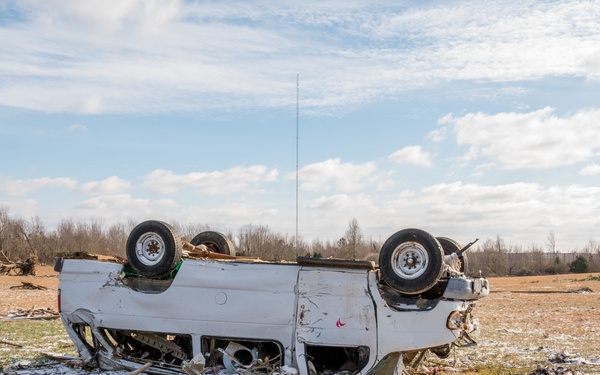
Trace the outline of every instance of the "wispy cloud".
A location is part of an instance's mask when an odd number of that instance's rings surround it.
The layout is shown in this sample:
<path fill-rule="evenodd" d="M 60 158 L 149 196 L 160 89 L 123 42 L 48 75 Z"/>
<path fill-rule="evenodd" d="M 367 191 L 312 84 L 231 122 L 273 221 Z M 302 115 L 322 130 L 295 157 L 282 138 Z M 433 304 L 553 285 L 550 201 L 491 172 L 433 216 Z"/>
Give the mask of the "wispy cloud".
<path fill-rule="evenodd" d="M 579 172 L 579 174 L 583 176 L 592 176 L 599 175 L 600 173 L 600 165 L 596 164 L 589 164 L 582 168 Z"/>
<path fill-rule="evenodd" d="M 407 90 L 458 80 L 501 81 L 566 75 L 597 78 L 600 70 L 600 24 L 594 15 L 600 11 L 600 4 L 593 2 L 514 3 L 509 1 L 482 4 L 470 2 L 436 3 L 407 8 L 395 1 L 376 5 L 358 2 L 306 3 L 264 2 L 259 6 L 245 2 L 223 3 L 202 3 L 179 1 L 91 1 L 82 2 L 60 1 L 25 1 L 10 4 L 23 16 L 4 23 L 0 31 L 0 70 L 5 78 L 0 86 L 0 105 L 54 112 L 97 113 L 152 112 L 184 110 L 293 106 L 294 77 L 299 71 L 302 75 L 303 105 L 308 109 L 339 107 L 346 108 Z"/>
<path fill-rule="evenodd" d="M 77 183 L 74 179 L 66 177 L 55 178 L 45 177 L 25 180 L 19 179 L 13 179 L 5 177 L 0 177 L 0 193 L 12 196 L 22 196 L 36 190 L 48 188 L 59 188 L 72 189 L 76 187 Z"/>
<path fill-rule="evenodd" d="M 83 132 L 87 131 L 87 127 L 85 125 L 79 124 L 74 124 L 72 125 L 71 125 L 66 129 L 70 132 Z"/>
<path fill-rule="evenodd" d="M 377 170 L 374 163 L 355 164 L 351 163 L 342 163 L 340 159 L 336 158 L 317 163 L 312 164 L 302 167 L 299 171 L 299 178 L 302 190 L 311 191 L 326 191 L 333 190 L 337 192 L 351 192 L 356 191 L 363 187 L 370 179 L 374 178 L 373 173 Z"/>
<path fill-rule="evenodd" d="M 413 146 L 407 146 L 393 153 L 389 156 L 389 160 L 395 163 L 400 164 L 411 164 L 419 166 L 428 167 L 432 166 L 431 154 L 422 150 L 420 146 L 417 145 Z"/>
<path fill-rule="evenodd" d="M 600 110 L 587 110 L 561 117 L 553 116 L 553 108 L 547 108 L 527 113 L 500 113 L 493 115 L 481 113 L 471 113 L 460 117 L 446 116 L 442 122 L 452 125 L 458 145 L 470 145 L 469 152 L 464 156 L 467 161 L 482 157 L 487 157 L 497 162 L 505 169 L 552 168 L 589 160 L 600 149 L 600 145 L 597 141 L 600 137 Z"/>
<path fill-rule="evenodd" d="M 102 195 L 120 193 L 126 190 L 131 187 L 131 182 L 123 179 L 116 176 L 112 176 L 108 178 L 100 181 L 89 182 L 81 185 L 79 188 L 80 191 L 86 194 Z"/>
<path fill-rule="evenodd" d="M 181 189 L 190 188 L 198 188 L 202 193 L 212 195 L 225 194 L 242 191 L 249 191 L 251 192 L 260 188 L 261 184 L 275 181 L 278 177 L 278 173 L 277 169 L 269 169 L 262 165 L 254 165 L 249 167 L 239 166 L 222 171 L 202 172 L 193 172 L 185 174 L 176 174 L 168 170 L 158 169 L 151 172 L 144 176 L 142 185 L 152 192 L 163 194 L 171 194 L 176 192 Z"/>
<path fill-rule="evenodd" d="M 137 198 L 129 194 L 107 194 L 94 197 L 75 203 L 72 215 L 84 219 L 92 217 L 101 217 L 108 222 L 116 223 L 118 222 L 123 223 L 125 220 L 133 218 L 151 218 L 158 217 L 164 220 L 175 217 L 180 213 L 178 202 L 172 199 L 158 199 L 154 200 L 143 198 Z"/>

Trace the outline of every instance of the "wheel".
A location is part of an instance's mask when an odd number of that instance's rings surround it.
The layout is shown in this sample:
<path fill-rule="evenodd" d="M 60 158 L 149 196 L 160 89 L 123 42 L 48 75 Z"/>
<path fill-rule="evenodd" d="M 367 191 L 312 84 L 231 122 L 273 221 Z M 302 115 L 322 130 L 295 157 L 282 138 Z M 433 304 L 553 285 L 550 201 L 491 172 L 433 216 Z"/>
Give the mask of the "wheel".
<path fill-rule="evenodd" d="M 126 252 L 129 263 L 138 273 L 144 276 L 154 278 L 161 278 L 170 274 L 181 260 L 182 256 L 182 244 L 179 236 L 169 224 L 159 221 L 146 221 L 137 225 L 131 232 L 128 238 L 126 246 Z"/>
<path fill-rule="evenodd" d="M 429 350 L 432 352 L 442 359 L 448 358 L 451 352 L 452 346 L 451 344 L 446 344 L 444 345 L 432 348 Z"/>
<path fill-rule="evenodd" d="M 391 287 L 404 294 L 419 294 L 428 290 L 436 284 L 442 275 L 444 263 L 443 251 L 440 244 L 431 234 L 419 229 L 409 228 L 397 232 L 387 239 L 382 247 L 379 258 L 379 264 L 383 280 Z"/>
<path fill-rule="evenodd" d="M 436 237 L 436 238 L 442 247 L 445 255 L 450 255 L 459 251 L 462 247 L 455 241 L 449 238 L 443 237 Z M 464 255 L 458 257 L 461 262 L 461 266 L 459 271 L 466 274 L 468 267 L 468 260 L 466 254 L 462 254 Z"/>
<path fill-rule="evenodd" d="M 191 244 L 195 246 L 202 245 L 200 244 L 207 246 L 209 250 L 219 253 L 224 254 L 235 256 L 236 253 L 235 248 L 233 243 L 228 237 L 221 233 L 214 231 L 205 231 L 198 234 L 191 240 Z"/>

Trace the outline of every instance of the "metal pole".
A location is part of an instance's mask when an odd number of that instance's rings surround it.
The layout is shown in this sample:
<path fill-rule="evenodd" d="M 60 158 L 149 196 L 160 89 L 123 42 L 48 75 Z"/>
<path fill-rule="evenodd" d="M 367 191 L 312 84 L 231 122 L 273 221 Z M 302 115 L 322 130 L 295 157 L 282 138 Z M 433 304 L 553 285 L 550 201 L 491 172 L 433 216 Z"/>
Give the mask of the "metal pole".
<path fill-rule="evenodd" d="M 296 255 L 298 255 L 298 216 L 299 198 L 298 200 L 299 192 L 299 131 L 299 74 L 297 74 L 296 107 L 296 197 L 295 208 L 296 212 L 295 223 L 295 243 Z"/>

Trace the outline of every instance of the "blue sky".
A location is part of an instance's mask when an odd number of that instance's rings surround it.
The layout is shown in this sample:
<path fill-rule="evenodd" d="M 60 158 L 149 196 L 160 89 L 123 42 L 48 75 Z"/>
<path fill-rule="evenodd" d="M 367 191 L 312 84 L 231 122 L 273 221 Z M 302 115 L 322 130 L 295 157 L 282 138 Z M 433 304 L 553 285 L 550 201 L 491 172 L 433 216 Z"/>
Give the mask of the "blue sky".
<path fill-rule="evenodd" d="M 299 74 L 299 230 L 303 240 L 334 240 L 342 236 L 351 219 L 357 219 L 365 236 L 382 240 L 401 228 L 416 227 L 463 242 L 502 236 L 507 243 L 527 247 L 534 243 L 544 247 L 549 233 L 554 232 L 558 249 L 566 252 L 600 239 L 600 2 L 589 1 L 299 2 L 239 2 L 107 0 L 67 1 L 0 1 L 0 205 L 8 207 L 10 214 L 27 219 L 38 216 L 50 230 L 63 219 L 87 220 L 100 218 L 106 225 L 151 219 L 206 224 L 214 229 L 235 232 L 245 224 L 264 225 L 279 233 L 295 235 L 296 91 Z"/>

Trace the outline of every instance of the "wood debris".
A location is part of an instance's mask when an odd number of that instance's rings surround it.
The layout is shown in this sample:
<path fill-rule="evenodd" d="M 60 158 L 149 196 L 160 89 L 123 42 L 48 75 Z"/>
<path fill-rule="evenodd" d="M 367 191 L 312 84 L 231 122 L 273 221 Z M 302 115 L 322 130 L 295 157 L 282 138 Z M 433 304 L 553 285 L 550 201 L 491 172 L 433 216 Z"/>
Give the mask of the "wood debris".
<path fill-rule="evenodd" d="M 83 366 L 83 362 L 81 358 L 61 353 L 47 352 L 41 352 L 41 354 L 50 359 L 56 360 L 61 362 L 70 366 Z"/>
<path fill-rule="evenodd" d="M 211 259 L 230 260 L 257 260 L 260 259 L 256 257 L 244 256 L 237 256 L 226 254 L 219 253 L 211 250 L 205 245 L 203 244 L 196 246 L 188 242 L 183 242 L 182 245 L 183 253 L 183 257 L 188 258 L 196 259 L 205 258 Z"/>
<path fill-rule="evenodd" d="M 24 276 L 30 275 L 35 277 L 36 273 L 36 265 L 38 260 L 37 256 L 33 255 L 24 261 L 20 262 L 13 262 L 9 260 L 6 256 L 4 256 L 7 261 L 0 263 L 0 274 L 9 275 L 12 271 L 15 275 Z"/>
<path fill-rule="evenodd" d="M 9 341 L 4 339 L 0 339 L 0 344 L 4 344 L 14 346 L 22 349 L 23 345 Z"/>
<path fill-rule="evenodd" d="M 127 261 L 120 257 L 114 256 L 83 252 L 74 252 L 70 253 L 62 253 L 58 255 L 65 259 L 79 259 L 94 260 L 107 261 L 120 263 L 124 263 Z"/>
<path fill-rule="evenodd" d="M 49 289 L 47 287 L 29 282 L 22 281 L 21 284 L 23 285 L 15 286 L 11 286 L 10 289 L 20 289 L 39 290 L 45 290 Z"/>
<path fill-rule="evenodd" d="M 0 321 L 5 321 L 28 320 L 51 320 L 59 318 L 59 313 L 49 308 L 35 308 L 35 306 L 28 310 L 19 310 L 11 312 L 5 315 L 0 315 Z"/>

